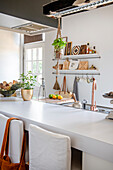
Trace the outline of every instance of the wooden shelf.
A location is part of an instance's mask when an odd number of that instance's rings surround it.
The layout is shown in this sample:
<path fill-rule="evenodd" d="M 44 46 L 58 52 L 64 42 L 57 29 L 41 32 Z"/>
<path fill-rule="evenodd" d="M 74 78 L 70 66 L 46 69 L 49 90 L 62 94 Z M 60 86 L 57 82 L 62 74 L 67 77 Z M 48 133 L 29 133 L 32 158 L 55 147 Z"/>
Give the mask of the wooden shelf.
<path fill-rule="evenodd" d="M 73 75 L 100 75 L 100 72 L 96 70 L 59 70 L 59 74 Z M 56 74 L 56 71 L 53 71 L 52 74 Z"/>
<path fill-rule="evenodd" d="M 68 58 L 69 59 L 75 60 L 80 59 L 98 59 L 102 58 L 98 55 L 100 54 L 81 54 L 79 55 L 67 55 L 63 56 L 60 60 L 64 60 Z M 57 59 L 52 59 L 55 60 Z"/>

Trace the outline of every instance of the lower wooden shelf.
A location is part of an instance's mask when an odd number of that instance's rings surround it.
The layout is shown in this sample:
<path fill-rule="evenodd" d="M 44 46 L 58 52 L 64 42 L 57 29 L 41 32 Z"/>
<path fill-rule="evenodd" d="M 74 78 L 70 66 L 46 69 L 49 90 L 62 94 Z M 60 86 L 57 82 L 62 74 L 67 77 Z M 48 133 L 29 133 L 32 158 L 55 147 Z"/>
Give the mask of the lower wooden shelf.
<path fill-rule="evenodd" d="M 100 72 L 97 70 L 59 70 L 59 72 L 57 73 L 61 74 L 74 75 L 100 75 Z M 52 74 L 56 74 L 56 71 L 53 71 Z"/>

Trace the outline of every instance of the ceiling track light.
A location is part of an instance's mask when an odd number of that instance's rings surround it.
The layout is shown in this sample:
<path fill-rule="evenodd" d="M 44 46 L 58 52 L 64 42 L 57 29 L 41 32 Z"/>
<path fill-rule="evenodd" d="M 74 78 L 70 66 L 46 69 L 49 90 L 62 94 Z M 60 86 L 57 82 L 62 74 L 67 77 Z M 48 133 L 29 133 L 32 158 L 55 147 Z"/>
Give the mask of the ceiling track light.
<path fill-rule="evenodd" d="M 113 2 L 113 0 L 101 0 L 99 1 L 88 3 L 84 5 L 81 4 L 81 6 L 76 7 L 62 11 L 53 13 L 52 12 L 50 13 L 54 18 L 58 18 L 60 16 L 61 17 L 74 13 L 86 10 L 88 10 L 96 8 L 99 6 L 105 5 L 109 4 Z"/>

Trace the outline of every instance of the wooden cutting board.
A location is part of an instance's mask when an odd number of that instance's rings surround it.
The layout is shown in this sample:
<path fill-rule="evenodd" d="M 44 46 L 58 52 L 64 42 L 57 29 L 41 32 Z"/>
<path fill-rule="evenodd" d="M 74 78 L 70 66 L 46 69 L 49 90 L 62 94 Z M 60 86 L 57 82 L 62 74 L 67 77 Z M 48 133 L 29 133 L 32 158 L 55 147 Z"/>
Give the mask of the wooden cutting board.
<path fill-rule="evenodd" d="M 63 100 L 53 99 L 45 98 L 47 99 L 42 99 L 38 100 L 46 103 L 57 104 L 61 104 L 74 102 L 74 100 L 73 99 L 65 98 L 61 99 Z"/>

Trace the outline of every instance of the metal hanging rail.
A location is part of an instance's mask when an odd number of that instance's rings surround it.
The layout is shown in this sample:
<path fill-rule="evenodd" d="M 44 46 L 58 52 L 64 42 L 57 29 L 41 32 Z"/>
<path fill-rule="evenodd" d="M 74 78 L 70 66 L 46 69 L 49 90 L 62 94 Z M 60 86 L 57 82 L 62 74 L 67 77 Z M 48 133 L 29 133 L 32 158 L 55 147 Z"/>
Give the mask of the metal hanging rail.
<path fill-rule="evenodd" d="M 56 12 L 58 11 L 54 12 L 50 11 L 50 16 L 52 16 L 56 18 L 58 18 L 60 16 L 61 17 L 72 14 L 84 11 L 86 11 L 97 8 L 103 6 L 108 5 L 113 3 L 113 0 L 98 0 L 100 1 L 95 1 L 90 3 L 82 4 L 84 5 L 81 4 L 80 6 L 76 7 L 76 6 L 72 8 L 68 9 L 63 9 L 65 10 L 60 11 Z"/>
<path fill-rule="evenodd" d="M 67 56 L 67 58 L 65 55 L 65 58 L 61 58 L 60 60 L 70 59 L 74 60 L 81 59 L 100 59 L 102 57 L 98 56 L 100 57 L 86 57 L 80 58 L 82 57 L 72 58 Z M 53 61 L 58 59 L 52 59 Z"/>
<path fill-rule="evenodd" d="M 80 76 L 85 75 L 87 76 L 88 75 L 100 75 L 100 73 L 60 73 L 57 75 L 82 75 Z M 56 72 L 52 72 L 52 74 L 56 74 Z"/>

